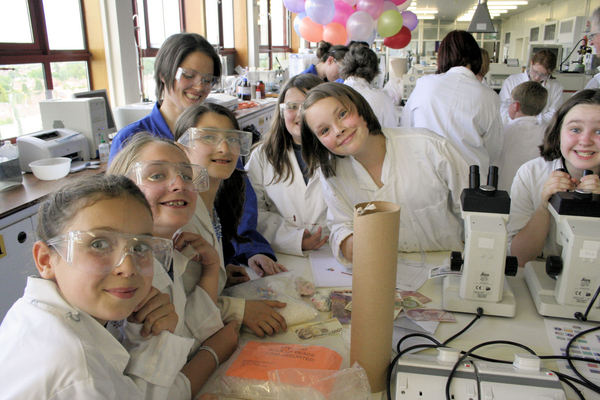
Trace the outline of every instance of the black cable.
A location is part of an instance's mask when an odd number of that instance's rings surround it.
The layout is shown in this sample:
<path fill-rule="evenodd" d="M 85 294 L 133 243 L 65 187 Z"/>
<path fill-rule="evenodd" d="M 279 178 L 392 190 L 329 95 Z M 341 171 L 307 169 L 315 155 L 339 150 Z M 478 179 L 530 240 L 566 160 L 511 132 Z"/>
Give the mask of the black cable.
<path fill-rule="evenodd" d="M 482 307 L 478 307 L 477 310 L 477 314 L 470 323 L 461 330 L 443 342 L 442 345 L 445 346 L 450 342 L 452 341 L 461 335 L 467 330 L 479 319 L 480 319 L 483 314 L 484 311 Z"/>
<path fill-rule="evenodd" d="M 427 339 L 440 346 L 442 345 L 438 340 L 431 336 L 426 334 L 420 333 L 412 333 L 402 337 L 398 342 L 396 348 L 396 352 L 399 353 L 402 351 L 400 350 L 402 342 L 412 337 L 421 337 Z"/>
<path fill-rule="evenodd" d="M 395 366 L 398 361 L 402 356 L 404 354 L 409 351 L 419 348 L 436 348 L 440 346 L 436 344 L 429 345 L 425 344 L 420 344 L 422 345 L 417 345 L 411 346 L 397 354 L 389 365 L 386 376 L 386 382 L 387 400 L 391 400 L 391 377 Z"/>
<path fill-rule="evenodd" d="M 559 67 L 560 71 L 559 72 L 563 71 L 562 70 L 562 67 L 566 60 L 567 61 L 569 59 L 572 54 L 577 48 L 580 42 L 581 42 L 585 39 L 583 38 L 579 40 L 568 55 L 567 56 L 566 58 L 562 60 Z"/>
<path fill-rule="evenodd" d="M 585 384 L 581 381 L 562 373 L 555 371 L 551 371 L 553 372 L 558 376 L 559 380 L 569 386 L 578 396 L 581 400 L 586 400 L 582 392 L 578 390 L 576 386 L 572 383 L 569 381 L 572 380 L 576 382 L 585 386 Z"/>
<path fill-rule="evenodd" d="M 578 320 L 583 322 L 587 321 L 587 317 L 600 292 L 600 284 L 588 305 L 583 315 L 579 312 L 574 313 L 574 317 Z"/>
<path fill-rule="evenodd" d="M 478 400 L 481 400 L 481 379 L 480 377 L 478 368 L 476 364 L 473 360 L 469 359 L 470 360 L 465 360 L 469 362 L 473 365 L 473 366 L 475 377 L 477 385 L 477 396 Z"/>
<path fill-rule="evenodd" d="M 570 358 L 570 350 L 573 343 L 580 337 L 592 332 L 600 330 L 600 326 L 581 331 L 570 339 L 565 349 L 568 364 L 579 378 L 591 386 L 595 392 L 600 393 L 600 387 L 589 380 L 582 375 L 572 362 Z"/>

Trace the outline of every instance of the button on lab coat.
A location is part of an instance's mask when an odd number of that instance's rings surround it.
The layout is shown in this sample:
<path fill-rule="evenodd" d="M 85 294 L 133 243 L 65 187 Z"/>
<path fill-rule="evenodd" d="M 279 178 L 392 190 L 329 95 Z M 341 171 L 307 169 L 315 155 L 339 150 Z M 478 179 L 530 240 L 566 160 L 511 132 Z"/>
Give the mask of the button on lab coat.
<path fill-rule="evenodd" d="M 402 127 L 416 127 L 427 128 L 446 138 L 451 142 L 470 165 L 474 164 L 479 165 L 482 177 L 486 179 L 488 166 L 498 160 L 503 145 L 502 128 L 499 112 L 500 103 L 497 94 L 483 85 L 467 67 L 453 67 L 445 73 L 441 74 L 423 76 L 417 80 L 416 86 L 409 98 L 403 112 L 402 121 Z"/>
<path fill-rule="evenodd" d="M 397 204 L 401 207 L 399 241 L 399 251 L 421 251 L 461 250 L 463 246 L 460 195 L 463 189 L 468 186 L 468 164 L 447 140 L 425 129 L 409 129 L 398 128 L 382 130 L 386 136 L 386 151 L 381 174 L 382 187 L 378 188 L 365 168 L 352 156 L 336 159 L 336 176 L 321 179 L 325 198 L 329 208 L 328 223 L 331 231 L 330 242 L 334 254 L 340 261 L 345 262 L 340 250 L 340 243 L 353 232 L 353 221 L 354 205 L 361 202 L 378 201 L 387 201 Z"/>
<path fill-rule="evenodd" d="M 272 183 L 275 172 L 273 166 L 266 158 L 264 147 L 260 146 L 253 151 L 246 166 L 249 178 L 257 196 L 258 212 L 258 231 L 268 240 L 275 251 L 302 256 L 302 238 L 305 228 L 314 233 L 319 225 L 323 228 L 322 237 L 328 234 L 326 219 L 327 206 L 323 197 L 319 180 L 320 171 L 316 172 L 306 184 L 292 148 L 287 151 L 287 156 L 292 165 L 294 179 Z"/>

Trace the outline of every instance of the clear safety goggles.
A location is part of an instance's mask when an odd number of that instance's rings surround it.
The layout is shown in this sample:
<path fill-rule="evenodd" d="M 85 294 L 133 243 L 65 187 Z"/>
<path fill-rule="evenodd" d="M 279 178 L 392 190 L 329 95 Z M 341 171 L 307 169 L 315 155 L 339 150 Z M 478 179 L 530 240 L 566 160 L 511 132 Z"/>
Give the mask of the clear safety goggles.
<path fill-rule="evenodd" d="M 302 103 L 288 102 L 286 103 L 281 103 L 279 106 L 281 112 L 287 111 L 290 112 L 298 112 L 301 107 Z"/>
<path fill-rule="evenodd" d="M 537 79 L 541 82 L 545 82 L 550 78 L 550 74 L 545 73 L 541 73 L 537 71 L 530 67 L 528 71 L 528 75 L 530 79 L 535 80 Z"/>
<path fill-rule="evenodd" d="M 203 167 L 199 165 L 188 163 L 175 163 L 163 161 L 141 161 L 135 163 L 128 174 L 129 178 L 135 181 L 138 186 L 151 186 L 165 185 L 169 186 L 176 182 L 177 178 L 181 178 L 182 189 L 195 192 L 203 192 L 209 189 L 209 179 L 207 170 Z"/>
<path fill-rule="evenodd" d="M 252 133 L 239 130 L 230 130 L 214 128 L 198 128 L 192 127 L 187 130 L 178 140 L 177 142 L 194 150 L 197 141 L 215 148 L 225 141 L 232 152 L 244 156 L 249 154 L 252 143 Z"/>
<path fill-rule="evenodd" d="M 172 256 L 172 241 L 148 235 L 138 235 L 106 230 L 94 230 L 92 231 L 70 231 L 47 241 L 48 246 L 53 247 L 64 260 L 71 265 L 97 275 L 107 275 L 116 267 L 122 264 L 126 257 L 129 256 L 141 275 L 152 275 L 155 261 L 159 263 L 167 272 L 170 268 Z"/>
<path fill-rule="evenodd" d="M 194 70 L 181 67 L 178 67 L 175 77 L 176 80 L 182 83 L 190 83 L 196 86 L 208 86 L 212 87 L 219 82 L 219 78 L 214 76 L 211 74 L 203 74 L 199 72 Z"/>

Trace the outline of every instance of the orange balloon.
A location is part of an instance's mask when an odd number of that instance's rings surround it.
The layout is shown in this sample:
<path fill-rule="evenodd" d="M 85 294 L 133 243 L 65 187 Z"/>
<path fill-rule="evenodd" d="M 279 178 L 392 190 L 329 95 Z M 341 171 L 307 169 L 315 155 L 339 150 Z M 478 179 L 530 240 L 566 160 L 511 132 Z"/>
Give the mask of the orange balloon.
<path fill-rule="evenodd" d="M 347 33 L 345 27 L 338 23 L 334 22 L 326 25 L 323 30 L 323 40 L 324 40 L 334 45 L 345 45 L 347 41 Z"/>
<path fill-rule="evenodd" d="M 316 23 L 309 18 L 311 17 L 306 16 L 301 20 L 299 28 L 301 36 L 306 40 L 310 42 L 318 42 L 323 40 L 323 25 Z"/>

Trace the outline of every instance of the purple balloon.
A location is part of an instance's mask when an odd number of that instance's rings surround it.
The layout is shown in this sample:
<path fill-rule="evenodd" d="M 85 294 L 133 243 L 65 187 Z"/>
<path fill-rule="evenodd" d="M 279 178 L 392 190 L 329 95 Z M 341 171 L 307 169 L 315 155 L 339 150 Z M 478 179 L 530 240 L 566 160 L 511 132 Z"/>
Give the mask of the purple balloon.
<path fill-rule="evenodd" d="M 346 25 L 349 40 L 362 41 L 367 41 L 371 36 L 373 32 L 374 28 L 374 21 L 372 17 L 367 12 L 363 11 L 357 11 L 348 18 Z"/>
<path fill-rule="evenodd" d="M 306 14 L 303 12 L 298 14 L 294 17 L 293 26 L 295 31 L 301 38 L 300 27 L 300 23 L 305 16 L 306 18 Z"/>
<path fill-rule="evenodd" d="M 348 19 L 355 11 L 355 9 L 344 1 L 342 0 L 335 0 L 334 4 L 335 6 L 335 14 L 332 22 L 336 22 L 339 23 L 345 27 Z"/>
<path fill-rule="evenodd" d="M 333 0 L 307 0 L 305 4 L 306 14 L 313 22 L 324 25 L 331 23 L 335 14 L 335 6 Z"/>
<path fill-rule="evenodd" d="M 403 25 L 407 27 L 408 29 L 412 31 L 416 28 L 418 24 L 418 20 L 417 15 L 410 11 L 402 11 Z"/>
<path fill-rule="evenodd" d="M 296 13 L 301 13 L 305 11 L 305 0 L 283 0 L 283 3 L 286 8 L 291 12 Z"/>
<path fill-rule="evenodd" d="M 377 20 L 381 14 L 383 10 L 383 6 L 384 0 L 358 0 L 356 5 L 358 10 L 367 12 L 371 16 L 373 20 Z"/>

